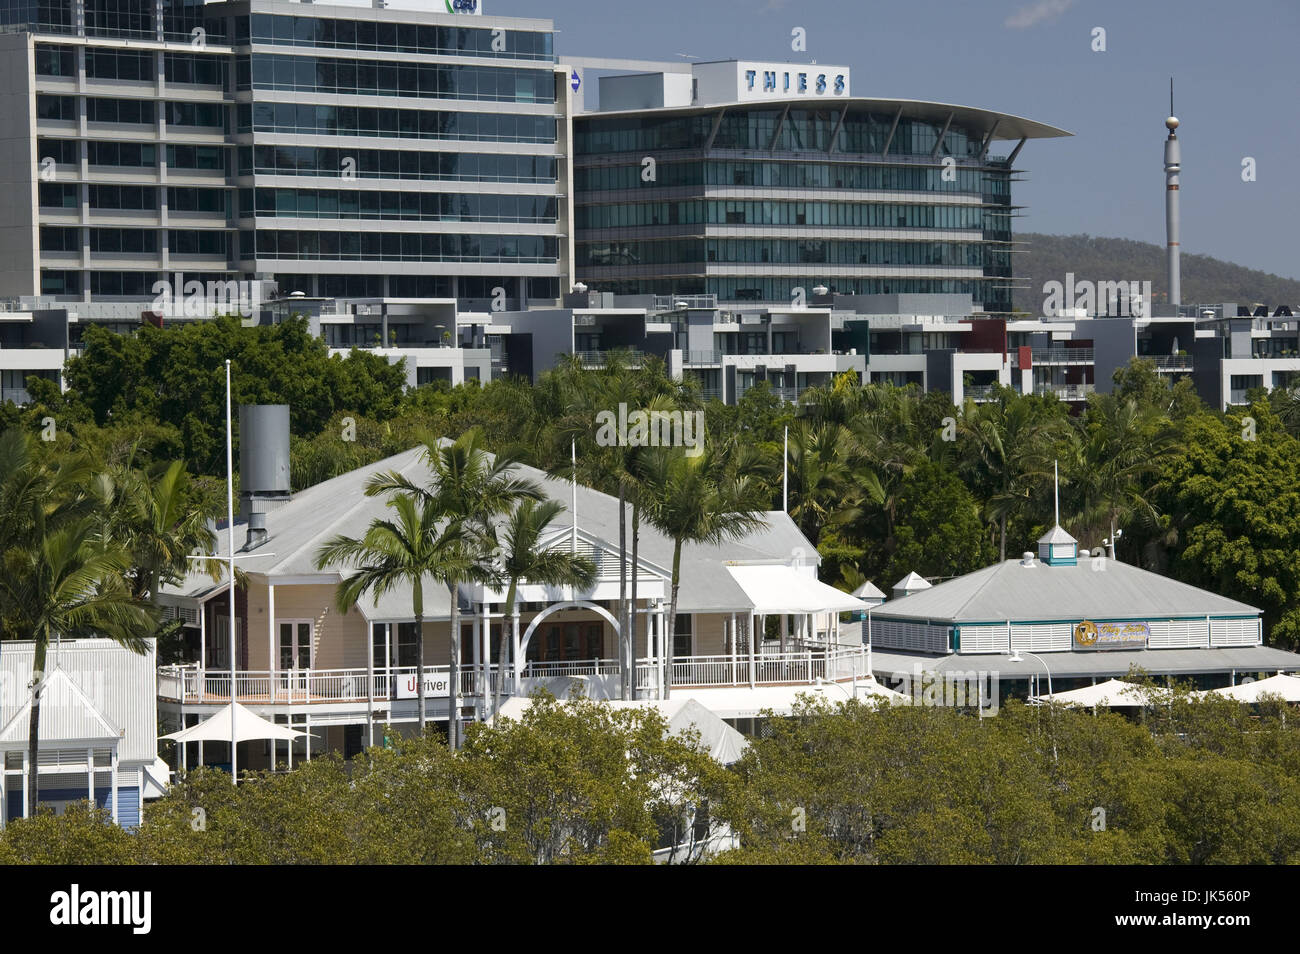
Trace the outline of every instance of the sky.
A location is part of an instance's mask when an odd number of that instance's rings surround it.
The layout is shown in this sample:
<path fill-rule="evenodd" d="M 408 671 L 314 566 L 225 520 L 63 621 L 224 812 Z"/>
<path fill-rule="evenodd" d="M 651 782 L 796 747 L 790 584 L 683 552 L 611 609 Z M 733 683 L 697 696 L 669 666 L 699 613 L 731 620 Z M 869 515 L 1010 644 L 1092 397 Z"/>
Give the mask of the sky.
<path fill-rule="evenodd" d="M 1300 2 L 1289 0 L 814 0 L 483 0 L 487 14 L 553 19 L 558 54 L 667 60 L 735 58 L 850 66 L 853 95 L 931 100 L 999 110 L 1063 128 L 1074 137 L 1028 142 L 1016 161 L 1028 180 L 1013 186 L 1013 202 L 1025 207 L 1016 231 L 1120 237 L 1165 244 L 1163 150 L 1171 75 L 1182 150 L 1182 249 L 1300 280 L 1300 105 Z M 808 52 L 791 51 L 793 28 L 806 30 Z M 1242 181 L 1244 159 L 1254 159 L 1255 181 Z M 1104 29 L 1105 52 L 1093 51 L 1097 27 Z M 1005 156 L 1011 144 L 990 151 Z"/>

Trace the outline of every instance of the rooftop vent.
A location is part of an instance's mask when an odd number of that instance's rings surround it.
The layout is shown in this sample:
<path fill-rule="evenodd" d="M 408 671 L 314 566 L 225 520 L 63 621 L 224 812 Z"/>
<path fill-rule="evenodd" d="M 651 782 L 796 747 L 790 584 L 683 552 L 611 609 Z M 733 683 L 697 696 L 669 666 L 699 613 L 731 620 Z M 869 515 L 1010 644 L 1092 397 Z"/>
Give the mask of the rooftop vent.
<path fill-rule="evenodd" d="M 1025 551 L 1022 553 L 1021 566 L 1032 567 L 1035 562 L 1035 558 L 1033 552 L 1029 551 Z"/>
<path fill-rule="evenodd" d="M 243 512 L 247 522 L 247 534 L 244 550 L 251 550 L 263 544 L 267 539 L 266 514 L 288 500 L 290 495 L 289 458 L 289 405 L 241 405 L 239 410 L 240 430 L 240 487 Z"/>

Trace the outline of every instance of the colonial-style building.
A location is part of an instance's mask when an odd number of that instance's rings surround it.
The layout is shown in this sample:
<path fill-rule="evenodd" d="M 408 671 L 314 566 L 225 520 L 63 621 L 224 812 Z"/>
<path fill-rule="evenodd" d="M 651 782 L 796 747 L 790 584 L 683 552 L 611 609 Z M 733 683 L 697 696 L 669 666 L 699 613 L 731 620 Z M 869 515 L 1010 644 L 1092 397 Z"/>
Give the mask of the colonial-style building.
<path fill-rule="evenodd" d="M 56 640 L 48 649 L 39 720 L 39 803 L 60 811 L 68 803 L 87 799 L 110 812 L 115 822 L 130 828 L 140 821 L 142 799 L 159 796 L 167 782 L 167 766 L 157 759 L 156 655 L 153 640 L 147 641 L 147 651 L 139 655 L 107 639 Z M 26 785 L 32 768 L 28 753 L 34 644 L 30 641 L 0 641 L 0 823 L 33 814 Z"/>
<path fill-rule="evenodd" d="M 316 568 L 316 554 L 325 541 L 339 534 L 360 538 L 374 519 L 390 514 L 383 497 L 367 497 L 363 490 L 373 475 L 393 470 L 421 484 L 431 477 L 421 449 L 411 450 L 304 490 L 267 509 L 264 533 L 236 529 L 235 699 L 258 714 L 308 733 L 300 741 L 244 743 L 237 765 L 255 768 L 331 750 L 350 756 L 379 739 L 382 726 L 413 732 L 417 718 L 417 635 L 408 586 L 339 610 L 334 593 L 347 567 Z M 751 718 L 763 707 L 789 708 L 797 691 L 823 691 L 830 681 L 850 686 L 868 673 L 858 628 L 840 630 L 839 613 L 863 609 L 864 603 L 817 580 L 818 553 L 784 512 L 770 512 L 759 529 L 738 541 L 716 546 L 687 544 L 682 552 L 679 610 L 669 666 L 666 631 L 673 541 L 641 522 L 636 573 L 636 694 L 644 699 L 691 694 L 725 718 Z M 498 679 L 505 695 L 526 695 L 539 685 L 563 691 L 579 676 L 589 697 L 617 698 L 620 684 L 618 500 L 523 466 L 519 470 L 566 507 L 543 544 L 582 552 L 597 564 L 597 580 L 588 590 L 520 583 L 514 620 L 504 618 L 505 590 L 477 584 L 460 586 L 463 718 L 480 717 L 491 708 Z M 197 572 L 162 595 L 172 614 L 184 619 L 189 661 L 159 668 L 159 710 L 169 726 L 191 725 L 215 712 L 231 700 L 231 633 L 228 584 Z M 428 718 L 445 723 L 449 710 L 450 593 L 430 578 L 424 585 L 424 633 Z M 227 761 L 228 745 L 187 752 L 187 763 Z M 503 673 L 497 664 L 504 632 L 509 660 Z"/>
<path fill-rule="evenodd" d="M 1193 678 L 1204 688 L 1230 684 L 1242 675 L 1300 668 L 1300 656 L 1264 645 L 1260 609 L 1113 559 L 1102 550 L 1081 550 L 1070 534 L 1057 524 L 1038 541 L 1038 550 L 932 586 L 901 581 L 894 599 L 872 609 L 868 632 L 874 649 L 873 668 L 885 686 L 916 681 L 916 673 L 940 674 L 980 670 L 997 673 L 1003 688 L 1022 696 L 1026 681 L 1032 693 L 1067 690 L 1125 674 L 1135 666 L 1155 676 Z"/>

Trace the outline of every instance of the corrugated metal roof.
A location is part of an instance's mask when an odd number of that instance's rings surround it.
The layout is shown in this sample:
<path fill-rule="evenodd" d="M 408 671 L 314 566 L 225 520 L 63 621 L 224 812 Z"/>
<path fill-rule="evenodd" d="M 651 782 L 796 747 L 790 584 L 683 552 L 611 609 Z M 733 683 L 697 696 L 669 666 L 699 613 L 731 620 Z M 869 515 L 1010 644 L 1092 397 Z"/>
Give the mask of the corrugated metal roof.
<path fill-rule="evenodd" d="M 38 737 L 41 744 L 53 744 L 78 741 L 85 742 L 114 742 L 121 738 L 121 730 L 114 728 L 80 688 L 61 668 L 56 668 L 46 677 L 41 694 L 42 701 Z M 0 747 L 26 747 L 29 738 L 31 704 L 30 697 L 0 729 Z"/>
<path fill-rule="evenodd" d="M 911 675 L 918 664 L 924 672 L 976 671 L 996 672 L 1003 678 L 1022 678 L 1033 675 L 1045 678 L 1049 670 L 1053 678 L 1093 677 L 1123 677 L 1133 665 L 1155 675 L 1187 675 L 1205 673 L 1256 672 L 1298 668 L 1300 656 L 1271 646 L 1187 649 L 1158 649 L 1092 652 L 1043 652 L 1014 661 L 1004 654 L 954 654 L 935 656 L 889 651 L 873 650 L 873 671 L 881 675 L 886 685 L 890 684 L 885 675 L 891 672 Z"/>
<path fill-rule="evenodd" d="M 61 640 L 49 646 L 46 663 L 47 671 L 64 673 L 117 734 L 122 734 L 118 757 L 124 762 L 153 763 L 157 756 L 157 709 L 154 640 L 149 640 L 146 654 L 135 654 L 107 639 Z M 27 688 L 31 680 L 34 651 L 31 641 L 0 641 L 0 726 L 6 726 L 27 703 Z M 51 717 L 53 727 L 59 725 L 55 706 L 43 703 L 41 713 L 42 728 Z"/>
<path fill-rule="evenodd" d="M 1092 558 L 1076 566 L 1048 565 L 1036 560 L 1030 566 L 1010 559 L 882 605 L 873 614 L 876 619 L 929 620 L 946 622 L 1063 621 L 1123 618 L 1168 618 L 1218 616 L 1256 616 L 1260 609 L 1131 565 L 1103 558 Z"/>
<path fill-rule="evenodd" d="M 415 448 L 308 488 L 267 515 L 268 540 L 254 552 L 273 553 L 273 557 L 244 562 L 241 567 L 253 577 L 315 577 L 325 584 L 339 579 L 339 569 L 315 570 L 315 553 L 326 540 L 338 534 L 360 536 L 375 518 L 390 515 L 383 497 L 365 497 L 364 488 L 374 474 L 393 470 L 423 485 L 431 477 L 420 448 Z M 679 608 L 685 612 L 748 611 L 753 604 L 725 568 L 724 563 L 821 563 L 819 554 L 786 513 L 775 511 L 763 514 L 765 524 L 741 540 L 716 546 L 687 544 L 682 551 Z M 618 498 L 581 485 L 576 489 L 579 530 L 616 550 L 618 539 Z M 520 465 L 520 474 L 540 482 L 547 496 L 564 507 L 554 526 L 570 526 L 571 485 L 536 468 Z M 641 560 L 663 567 L 672 566 L 673 542 L 642 520 L 638 555 Z M 215 587 L 208 575 L 193 571 L 180 586 L 164 588 L 167 595 L 204 599 Z M 448 619 L 447 594 L 426 589 L 426 616 L 431 619 Z M 361 610 L 371 619 L 383 619 L 394 602 L 389 597 Z M 242 525 L 236 525 L 235 542 L 237 563 L 246 534 Z M 227 554 L 227 533 L 218 531 L 218 555 Z M 631 511 L 628 507 L 629 555 L 631 544 Z M 409 591 L 406 614 L 409 619 Z"/>

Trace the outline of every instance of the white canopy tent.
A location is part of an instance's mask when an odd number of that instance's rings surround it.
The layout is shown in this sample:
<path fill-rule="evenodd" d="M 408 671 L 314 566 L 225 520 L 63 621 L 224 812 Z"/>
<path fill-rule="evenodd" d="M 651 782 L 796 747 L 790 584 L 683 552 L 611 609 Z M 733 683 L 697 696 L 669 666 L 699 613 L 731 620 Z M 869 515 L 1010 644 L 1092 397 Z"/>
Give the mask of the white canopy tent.
<path fill-rule="evenodd" d="M 829 613 L 864 611 L 867 607 L 863 601 L 821 582 L 814 577 L 783 564 L 770 565 L 729 565 L 727 569 L 753 604 L 753 612 L 761 615 Z"/>
<path fill-rule="evenodd" d="M 211 716 L 194 726 L 160 737 L 176 741 L 180 747 L 183 767 L 185 763 L 185 742 L 231 742 L 232 728 L 236 743 L 258 740 L 294 740 L 307 734 L 275 723 L 259 716 L 237 702 L 232 702 L 218 710 Z M 232 719 L 232 705 L 234 710 Z"/>
<path fill-rule="evenodd" d="M 1212 690 L 1212 694 L 1247 703 L 1257 703 L 1266 695 L 1277 696 L 1290 703 L 1300 702 L 1300 677 L 1280 672 L 1262 680 L 1243 683 L 1233 686 Z"/>
<path fill-rule="evenodd" d="M 694 699 L 722 718 L 756 718 L 765 710 L 771 710 L 778 716 L 790 715 L 800 696 L 809 696 L 813 699 L 836 703 L 855 698 L 864 704 L 880 701 L 896 704 L 910 704 L 911 698 L 865 678 L 857 682 L 855 695 L 853 683 L 834 682 L 815 685 L 783 685 L 748 687 L 694 688 L 675 690 L 675 698 L 681 697 Z"/>
<path fill-rule="evenodd" d="M 674 698 L 667 700 L 609 700 L 601 703 L 615 709 L 655 709 L 664 718 L 670 735 L 680 735 L 692 729 L 698 732 L 701 745 L 719 763 L 727 765 L 737 761 L 748 747 L 748 742 L 742 734 L 727 724 L 717 715 L 691 698 Z M 529 698 L 513 697 L 502 704 L 500 716 L 518 720 L 533 703 Z"/>
<path fill-rule="evenodd" d="M 1152 689 L 1117 679 L 1110 679 L 1103 682 L 1073 690 L 1035 696 L 1030 701 L 1085 707 L 1141 707 L 1150 704 L 1158 699 L 1162 701 L 1166 690 Z"/>

